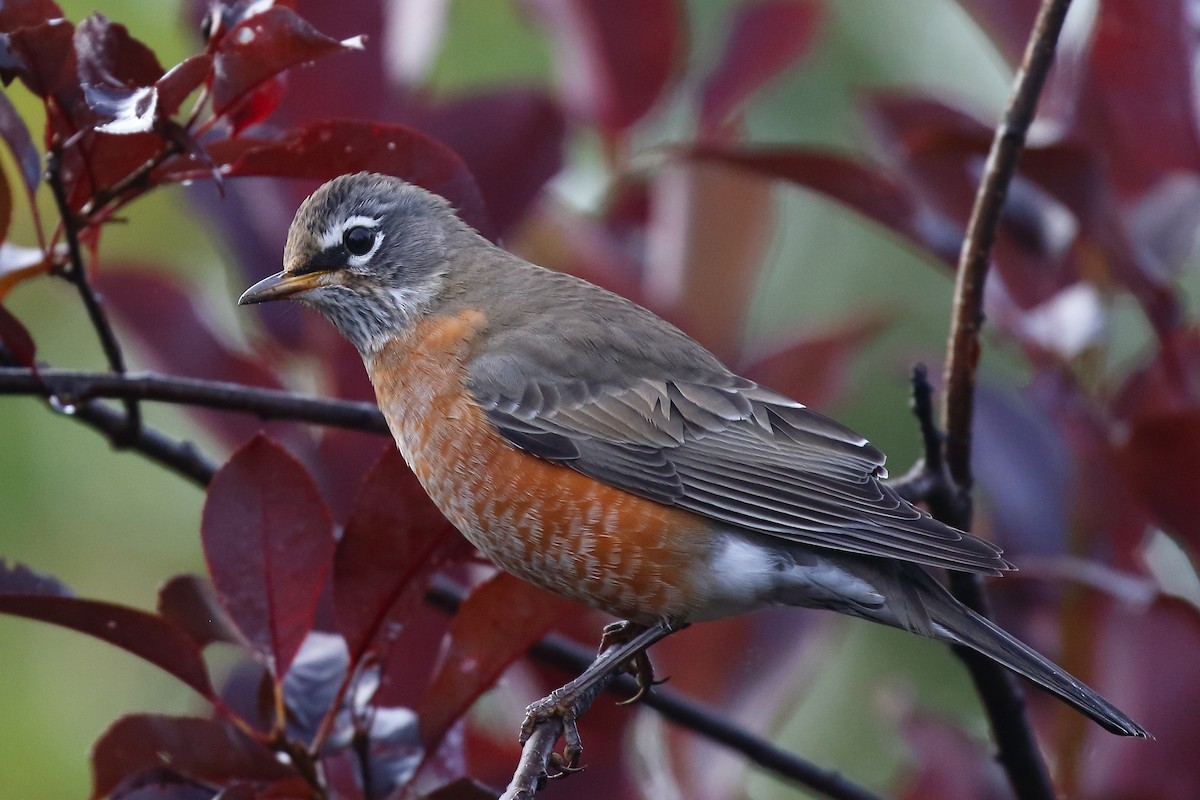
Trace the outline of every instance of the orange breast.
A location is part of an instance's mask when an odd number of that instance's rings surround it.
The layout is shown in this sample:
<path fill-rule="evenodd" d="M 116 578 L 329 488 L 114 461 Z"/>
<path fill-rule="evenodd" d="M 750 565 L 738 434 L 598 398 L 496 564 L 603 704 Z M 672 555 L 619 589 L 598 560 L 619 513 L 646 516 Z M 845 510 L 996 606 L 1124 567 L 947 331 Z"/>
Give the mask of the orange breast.
<path fill-rule="evenodd" d="M 391 342 L 366 363 L 382 410 L 406 460 L 438 507 L 474 545 L 502 568 L 533 583 L 614 614 L 639 621 L 686 615 L 700 603 L 704 591 L 695 569 L 711 557 L 712 539 L 708 523 L 698 516 L 632 495 L 516 449 L 498 434 L 467 393 L 463 382 L 466 362 L 487 319 L 479 312 L 464 312 L 456 316 L 424 321 L 408 336 Z"/>

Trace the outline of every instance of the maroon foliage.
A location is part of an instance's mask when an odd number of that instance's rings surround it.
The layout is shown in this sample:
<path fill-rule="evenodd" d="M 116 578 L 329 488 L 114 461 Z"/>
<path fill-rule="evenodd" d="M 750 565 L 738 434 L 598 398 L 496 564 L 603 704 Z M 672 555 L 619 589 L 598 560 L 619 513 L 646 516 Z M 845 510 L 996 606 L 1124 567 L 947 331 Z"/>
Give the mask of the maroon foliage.
<path fill-rule="evenodd" d="M 333 584 L 334 612 L 338 627 L 355 661 L 381 631 L 389 617 L 394 617 L 397 625 L 411 614 L 413 606 L 422 600 L 429 574 L 439 565 L 433 555 L 455 531 L 434 506 L 396 450 L 389 447 L 366 476 L 356 496 L 334 559 Z"/>
<path fill-rule="evenodd" d="M 18 77 L 32 93 L 44 99 L 67 87 L 74 79 L 76 59 L 73 43 L 74 26 L 62 19 L 13 28 L 0 33 L 0 75 L 6 85 Z"/>
<path fill-rule="evenodd" d="M 0 7 L 0 31 L 6 32 L 25 27 L 32 27 L 63 16 L 58 5 L 51 0 L 13 0 Z"/>
<path fill-rule="evenodd" d="M 223 785 L 238 782 L 256 784 L 263 788 L 277 781 L 296 780 L 300 791 L 292 797 L 311 797 L 293 770 L 279 761 L 269 749 L 250 740 L 230 725 L 203 719 L 141 714 L 124 717 L 113 724 L 96 742 L 92 754 L 92 799 L 109 796 L 123 783 L 134 781 L 144 774 L 164 770 L 173 775 L 193 781 Z M 255 792 L 246 797 L 260 798 L 272 795 Z"/>
<path fill-rule="evenodd" d="M 1176 600 L 1162 599 L 1146 612 L 1115 608 L 1102 615 L 1101 639 L 1097 648 L 1103 667 L 1099 685 L 1116 701 L 1135 714 L 1157 740 L 1136 748 L 1118 747 L 1119 740 L 1106 739 L 1100 731 L 1086 731 L 1086 747 L 1089 756 L 1079 776 L 1079 795 L 1105 800 L 1135 797 L 1153 797 L 1165 800 L 1184 800 L 1193 796 L 1200 781 L 1200 767 L 1191 750 L 1195 708 L 1200 707 L 1200 688 L 1190 667 L 1200 656 L 1200 617 L 1194 607 Z"/>
<path fill-rule="evenodd" d="M 916 718 L 908 721 L 906 727 L 906 740 L 916 756 L 917 765 L 908 781 L 908 786 L 902 798 L 916 800 L 923 798 L 974 798 L 978 800 L 1003 800 L 1009 797 L 1001 768 L 985 751 L 983 747 L 960 730 L 931 719 Z"/>
<path fill-rule="evenodd" d="M 334 548 L 332 520 L 317 487 L 300 463 L 267 438 L 259 436 L 237 451 L 211 482 L 203 512 L 201 536 L 208 568 L 222 603 L 258 656 L 276 678 L 284 674 L 312 625 L 317 603 L 332 563 Z"/>
<path fill-rule="evenodd" d="M 131 88 L 153 86 L 163 75 L 164 71 L 156 56 L 147 46 L 130 36 L 125 26 L 111 21 L 97 12 L 81 22 L 75 32 L 75 50 L 78 62 L 77 73 L 81 84 Z"/>
<path fill-rule="evenodd" d="M 159 615 L 178 626 L 201 648 L 216 641 L 245 646 L 245 639 L 221 604 L 211 583 L 207 580 L 194 575 L 179 575 L 170 579 L 159 590 L 157 608 Z"/>
<path fill-rule="evenodd" d="M 505 573 L 500 573 L 470 593 L 451 624 L 448 644 L 429 687 L 418 710 L 422 738 L 432 750 L 436 747 L 452 723 L 465 713 L 478 697 L 494 684 L 499 675 L 560 619 L 579 610 L 579 606 L 556 595 L 549 594 Z"/>
<path fill-rule="evenodd" d="M 91 321 L 103 333 L 110 315 L 156 367 L 192 378 L 282 390 L 296 376 L 323 394 L 367 400 L 372 392 L 354 350 L 313 313 L 265 309 L 251 355 L 228 344 L 187 286 L 155 264 L 116 269 L 102 257 L 105 225 L 128 216 L 127 205 L 164 184 L 200 181 L 188 197 L 252 278 L 276 269 L 291 211 L 317 182 L 360 169 L 390 173 L 445 195 L 469 224 L 540 264 L 577 273 L 661 312 L 753 380 L 822 408 L 844 387 L 860 352 L 899 317 L 889 309 L 854 308 L 846 321 L 763 345 L 748 340 L 748 317 L 776 236 L 775 180 L 812 190 L 866 218 L 943 266 L 955 263 L 996 121 L 918 91 L 866 94 L 861 156 L 786 140 L 758 141 L 742 118 L 762 87 L 796 66 L 824 32 L 819 0 L 749 0 L 730 4 L 723 28 L 692 51 L 686 4 L 672 0 L 525 0 L 555 59 L 559 89 L 490 84 L 455 94 L 397 67 L 396 4 L 369 0 L 189 3 L 206 36 L 197 53 L 166 70 L 150 47 L 98 13 L 73 26 L 49 0 L 0 1 L 0 136 L 12 154 L 36 233 L 36 248 L 6 241 L 22 214 L 16 175 L 0 173 L 0 301 L 22 280 L 57 274 L 100 296 Z M 1029 387 L 1000 391 L 984 380 L 976 398 L 974 457 L 988 523 L 978 527 L 1032 567 L 998 593 L 998 607 L 1020 629 L 1147 724 L 1161 741 L 1140 746 L 1090 734 L 1083 720 L 1031 703 L 1063 790 L 1098 800 L 1143 795 L 1193 797 L 1188 724 L 1195 716 L 1196 609 L 1156 597 L 1158 568 L 1143 559 L 1147 530 L 1163 529 L 1193 557 L 1200 542 L 1193 497 L 1200 440 L 1200 341 L 1178 284 L 1200 226 L 1200 129 L 1195 118 L 1195 17 L 1184 0 L 1108 0 L 1073 18 L 999 225 L 986 317 Z M 93 756 L 95 794 L 123 798 L 477 798 L 483 790 L 461 774 L 503 783 L 512 772 L 513 737 L 466 714 L 506 673 L 522 697 L 573 677 L 520 658 L 553 625 L 582 641 L 594 639 L 599 617 L 484 566 L 434 507 L 388 438 L 199 410 L 210 443 L 239 448 L 211 482 L 200 528 L 211 579 L 177 575 L 161 588 L 157 614 L 71 596 L 64 586 L 21 567 L 0 569 L 0 611 L 75 629 L 130 651 L 174 675 L 211 701 L 217 719 L 123 717 L 100 738 Z M 717 705 L 772 706 L 822 642 L 792 645 L 808 617 L 777 612 L 703 626 L 655 647 L 656 658 L 681 686 Z M 631 767 L 631 711 L 601 700 L 583 722 L 591 769 L 578 782 L 581 796 L 724 795 L 740 786 L 684 761 L 710 752 L 676 732 L 663 747 L 681 766 Z M 897 796 L 991 796 L 999 783 L 985 747 L 918 709 L 905 719 L 915 761 Z M 1037 1 L 959 0 L 1012 65 L 1024 44 Z M 1112 357 L 1108 324 L 1122 304 L 1137 305 L 1150 325 L 1133 368 Z M 33 368 L 37 351 L 29 330 L 0 305 L 0 360 Z M 216 695 L 205 667 L 204 649 L 216 641 L 245 656 Z M 44 161 L 29 132 L 46 130 L 47 179 L 67 210 L 34 200 Z M 563 168 L 566 142 L 595 156 L 552 193 L 544 188 Z M 29 89 L 45 119 L 22 121 L 8 95 Z M 474 587 L 452 622 L 442 610 L 448 584 Z M 85 410 L 118 415 L 134 406 L 96 400 Z M 1068 575 L 1086 587 L 1060 591 L 1045 576 Z M 1153 605 L 1146 611 L 1116 605 L 1132 597 Z M 265 427 L 289 448 L 257 435 Z"/>
<path fill-rule="evenodd" d="M 1200 548 L 1200 517 L 1196 514 L 1195 492 L 1200 472 L 1200 407 L 1185 411 L 1149 415 L 1141 418 L 1133 425 L 1128 438 L 1117 452 L 1117 464 L 1127 475 L 1131 485 L 1160 524 L 1188 542 L 1192 548 Z"/>
<path fill-rule="evenodd" d="M 344 48 L 360 48 L 360 42 L 349 40 L 340 42 L 319 32 L 291 9 L 281 5 L 273 5 L 241 20 L 218 41 L 214 54 L 214 68 L 211 86 L 213 110 L 216 115 L 224 115 L 260 86 L 291 66 L 316 59 Z"/>
<path fill-rule="evenodd" d="M 528 0 L 550 32 L 556 49 L 565 105 L 581 122 L 593 124 L 608 134 L 619 133 L 646 114 L 665 89 L 676 68 L 685 38 L 679 7 L 671 0 Z"/>
<path fill-rule="evenodd" d="M 233 351 L 215 335 L 195 301 L 182 285 L 145 266 L 106 271 L 97 282 L 111 309 L 145 348 L 153 363 L 174 371 L 199 378 L 267 388 L 283 388 L 274 374 L 259 361 Z M 240 445 L 262 428 L 262 422 L 251 417 L 197 409 L 196 414 L 230 445 Z"/>
<path fill-rule="evenodd" d="M 744 371 L 746 376 L 789 397 L 802 398 L 806 405 L 819 409 L 827 406 L 844 383 L 846 370 L 856 353 L 879 334 L 888 321 L 884 313 L 866 313 L 856 318 L 852 318 L 830 330 L 793 339 L 783 346 L 749 362 Z"/>
<path fill-rule="evenodd" d="M 19 566 L 8 568 L 0 561 L 0 612 L 50 623 L 85 633 L 128 651 L 168 672 L 207 698 L 215 696 L 197 646 L 181 630 L 160 617 L 132 608 L 69 596 L 65 587 L 55 580 L 36 576 L 26 568 Z"/>
<path fill-rule="evenodd" d="M 461 158 L 446 146 L 417 130 L 404 126 L 346 120 L 322 120 L 291 131 L 279 138 L 267 141 L 231 140 L 211 146 L 207 152 L 226 176 L 276 176 L 324 181 L 348 172 L 375 171 L 398 176 L 443 195 L 452 201 L 466 220 L 482 230 L 487 228 L 482 201 L 474 181 Z M 208 177 L 202 167 L 193 173 L 167 173 L 173 178 Z"/>
<path fill-rule="evenodd" d="M 562 168 L 565 124 L 561 108 L 542 92 L 522 89 L 501 89 L 462 98 L 415 113 L 413 122 L 454 149 L 468 166 L 486 203 L 489 226 L 479 229 L 483 234 L 494 237 L 510 230 L 523 219 L 544 185 Z"/>
<path fill-rule="evenodd" d="M 33 339 L 23 324 L 4 307 L 0 304 L 0 344 L 12 357 L 19 365 L 33 368 L 36 350 Z"/>
<path fill-rule="evenodd" d="M 749 95 L 803 55 L 813 40 L 819 15 L 819 6 L 814 2 L 796 2 L 792 0 L 762 0 L 737 8 L 720 62 L 704 84 L 700 115 L 701 133 L 715 133 L 728 123 L 729 116 L 737 110 Z"/>
<path fill-rule="evenodd" d="M 1036 0 L 959 0 L 959 4 L 969 13 L 977 19 L 984 31 L 990 35 L 1002 53 L 1012 65 L 1018 63 L 1023 52 L 1040 3 Z"/>

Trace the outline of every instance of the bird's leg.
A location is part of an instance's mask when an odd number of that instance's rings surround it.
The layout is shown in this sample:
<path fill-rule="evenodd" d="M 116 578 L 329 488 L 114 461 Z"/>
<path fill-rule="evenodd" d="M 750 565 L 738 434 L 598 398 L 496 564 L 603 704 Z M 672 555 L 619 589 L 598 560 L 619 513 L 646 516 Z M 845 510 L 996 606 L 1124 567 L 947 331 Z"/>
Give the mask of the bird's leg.
<path fill-rule="evenodd" d="M 637 658 L 645 659 L 644 650 L 679 628 L 666 621 L 648 627 L 626 623 L 606 628 L 601 651 L 589 667 L 577 678 L 527 707 L 526 716 L 521 728 L 520 742 L 523 746 L 541 724 L 558 725 L 565 742 L 563 755 L 552 754 L 548 762 L 559 770 L 558 775 L 578 770 L 582 747 L 576 719 L 591 703 L 602 688 L 628 663 L 633 661 L 640 677 L 650 667 L 647 659 L 643 668 Z M 642 681 L 639 676 L 639 696 L 645 692 Z"/>
<path fill-rule="evenodd" d="M 636 684 L 636 692 L 626 700 L 620 701 L 619 705 L 630 705 L 642 699 L 651 687 L 665 683 L 668 679 L 655 680 L 653 666 L 649 658 L 647 649 L 643 648 L 633 655 L 624 670 L 634 677 Z M 608 624 L 603 630 L 599 650 L 601 654 L 611 647 L 628 640 L 646 629 L 647 627 L 625 620 Z"/>

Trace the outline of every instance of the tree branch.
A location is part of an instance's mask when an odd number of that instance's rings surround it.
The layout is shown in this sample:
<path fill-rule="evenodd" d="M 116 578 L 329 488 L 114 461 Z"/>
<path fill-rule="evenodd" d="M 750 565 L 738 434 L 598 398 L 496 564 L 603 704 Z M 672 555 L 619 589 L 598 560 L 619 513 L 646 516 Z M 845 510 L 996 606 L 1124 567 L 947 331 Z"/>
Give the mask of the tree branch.
<path fill-rule="evenodd" d="M 96 332 L 110 369 L 117 373 L 124 373 L 126 368 L 121 348 L 110 322 L 97 294 L 93 288 L 87 274 L 78 237 L 77 220 L 70 208 L 61 179 L 61 166 L 60 153 L 57 148 L 51 148 L 47 155 L 46 178 L 61 218 L 67 246 L 69 263 L 62 276 L 77 288 L 92 326 Z M 141 424 L 140 410 L 136 398 L 130 397 L 125 399 L 127 431 L 115 437 L 110 436 L 115 446 L 123 447 L 125 441 L 137 438 Z"/>
<path fill-rule="evenodd" d="M 975 200 L 959 260 L 945 371 L 943 403 L 946 466 L 957 496 L 953 501 L 936 493 L 929 498 L 930 509 L 938 519 L 965 530 L 971 524 L 971 435 L 977 367 L 981 347 L 978 334 L 983 321 L 983 296 L 992 247 L 1008 189 L 1017 166 L 1055 51 L 1058 38 L 1071 1 L 1067 0 L 1043 0 L 1022 61 L 1015 78 L 1012 97 L 994 138 Z M 1054 792 L 1027 717 L 1023 697 L 1011 675 L 993 661 L 963 647 L 955 650 L 968 667 L 988 713 L 998 749 L 998 756 L 1018 797 L 1026 800 L 1054 798 Z M 987 599 L 981 580 L 974 574 L 950 572 L 951 590 L 958 599 L 980 613 L 987 613 Z"/>
<path fill-rule="evenodd" d="M 664 718 L 745 756 L 748 761 L 781 778 L 836 800 L 881 800 L 878 796 L 844 778 L 836 772 L 821 768 L 744 729 L 713 710 L 660 684 L 645 694 L 640 702 L 658 711 Z M 579 675 L 593 662 L 594 651 L 557 634 L 549 634 L 530 648 L 529 657 L 562 670 L 568 674 Z M 426 596 L 426 602 L 450 614 L 455 614 L 463 598 L 462 591 L 447 581 L 437 580 Z M 630 675 L 620 674 L 605 688 L 609 693 L 625 698 L 631 697 L 637 690 L 636 682 Z"/>
<path fill-rule="evenodd" d="M 286 419 L 380 433 L 388 431 L 379 410 L 371 404 L 306 397 L 276 390 L 261 389 L 234 384 L 149 374 L 119 374 L 40 369 L 36 377 L 30 369 L 0 367 L 0 393 L 58 397 L 77 408 L 72 417 L 97 429 L 112 439 L 127 429 L 125 415 L 89 398 L 128 397 L 252 413 L 264 418 Z M 879 800 L 875 795 L 839 776 L 779 748 L 699 704 L 667 689 L 657 688 L 646 695 L 642 702 L 677 724 L 745 756 L 747 760 L 780 777 L 837 800 Z M 211 479 L 218 466 L 205 457 L 190 443 L 176 440 L 145 426 L 125 446 L 204 487 Z M 530 649 L 530 657 L 577 675 L 593 661 L 588 649 L 557 636 L 549 636 Z M 462 600 L 461 592 L 444 585 L 430 591 L 426 602 L 454 614 Z M 609 689 L 628 698 L 636 689 L 632 679 L 624 675 L 617 677 Z"/>
<path fill-rule="evenodd" d="M 124 374 L 47 369 L 39 369 L 37 375 L 25 368 L 0 368 L 0 394 L 23 394 L 57 397 L 61 403 L 79 404 L 93 398 L 133 398 L 248 413 L 263 419 L 293 420 L 388 435 L 388 429 L 382 415 L 373 403 L 346 401 L 304 396 L 280 390 L 266 389 L 225 382 L 209 381 L 150 373 Z"/>

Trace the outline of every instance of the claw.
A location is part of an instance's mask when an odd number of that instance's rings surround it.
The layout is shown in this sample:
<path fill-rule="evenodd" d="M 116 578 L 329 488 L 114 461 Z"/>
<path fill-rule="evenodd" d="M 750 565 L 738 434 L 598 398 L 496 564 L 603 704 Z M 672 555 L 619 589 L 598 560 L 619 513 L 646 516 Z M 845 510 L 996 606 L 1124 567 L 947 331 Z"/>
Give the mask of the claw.
<path fill-rule="evenodd" d="M 590 667 L 574 680 L 544 698 L 529 705 L 520 729 L 519 742 L 524 748 L 541 722 L 558 722 L 565 745 L 561 754 L 553 752 L 544 757 L 546 768 L 540 773 L 545 778 L 560 778 L 581 770 L 582 742 L 576 721 L 579 714 L 589 706 L 597 693 L 616 669 L 628 670 L 635 678 L 638 690 L 626 703 L 639 701 L 652 686 L 663 682 L 654 679 L 652 666 L 645 652 L 646 648 L 683 626 L 664 621 L 650 627 L 628 622 L 617 622 L 605 627 L 601 643 L 600 653 Z"/>
<path fill-rule="evenodd" d="M 618 705 L 631 705 L 643 699 L 652 687 L 666 683 L 670 678 L 655 679 L 652 663 L 645 651 L 639 651 L 631 660 L 627 670 L 635 677 L 636 691 L 631 697 L 618 702 Z"/>

